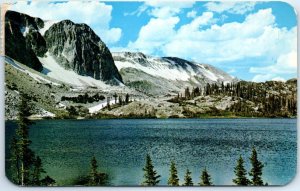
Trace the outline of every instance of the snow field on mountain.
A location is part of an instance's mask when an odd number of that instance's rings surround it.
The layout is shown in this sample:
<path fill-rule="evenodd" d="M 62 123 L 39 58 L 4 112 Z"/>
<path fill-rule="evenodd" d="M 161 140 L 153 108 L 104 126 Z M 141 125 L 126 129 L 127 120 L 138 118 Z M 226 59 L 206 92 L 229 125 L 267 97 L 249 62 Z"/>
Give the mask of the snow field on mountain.
<path fill-rule="evenodd" d="M 67 70 L 57 63 L 55 59 L 47 52 L 45 57 L 39 57 L 40 62 L 43 64 L 43 69 L 42 73 L 50 77 L 63 82 L 66 83 L 76 86 L 81 87 L 94 86 L 103 88 L 107 88 L 110 86 L 106 84 L 103 81 L 97 80 L 89 76 L 82 76 L 78 74 L 71 70 Z"/>

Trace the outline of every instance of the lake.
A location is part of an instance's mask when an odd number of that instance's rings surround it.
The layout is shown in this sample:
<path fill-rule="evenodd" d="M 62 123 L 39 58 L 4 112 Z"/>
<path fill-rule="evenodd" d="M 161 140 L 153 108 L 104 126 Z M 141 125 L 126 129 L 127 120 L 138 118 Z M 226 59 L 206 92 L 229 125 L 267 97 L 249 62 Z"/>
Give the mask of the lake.
<path fill-rule="evenodd" d="M 251 167 L 249 162 L 252 146 L 255 146 L 258 153 L 259 160 L 263 162 L 265 166 L 263 170 L 263 180 L 271 185 L 285 185 L 295 177 L 297 160 L 297 131 L 296 119 L 109 119 L 105 120 L 44 120 L 36 121 L 30 128 L 31 147 L 42 160 L 45 169 L 50 176 L 56 180 L 59 185 L 70 185 L 80 175 L 87 175 L 89 171 L 91 158 L 94 154 L 98 160 L 99 170 L 108 173 L 110 177 L 110 183 L 117 186 L 122 185 L 140 185 L 143 179 L 143 173 L 142 169 L 145 164 L 145 154 L 150 153 L 155 168 L 162 177 L 159 185 L 167 185 L 170 161 L 175 160 L 181 184 L 187 167 L 191 171 L 194 183 L 198 183 L 200 174 L 203 168 L 206 167 L 215 185 L 232 185 L 237 158 L 241 155 L 245 159 L 245 168 L 249 171 Z M 6 153 L 7 151 L 7 143 L 15 132 L 16 123 L 12 121 L 6 121 Z"/>

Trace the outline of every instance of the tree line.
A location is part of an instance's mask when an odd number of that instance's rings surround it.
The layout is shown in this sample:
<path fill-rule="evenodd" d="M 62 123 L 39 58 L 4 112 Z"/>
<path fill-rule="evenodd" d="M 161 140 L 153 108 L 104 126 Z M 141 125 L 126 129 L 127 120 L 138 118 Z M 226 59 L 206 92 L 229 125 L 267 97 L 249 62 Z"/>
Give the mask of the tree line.
<path fill-rule="evenodd" d="M 30 100 L 28 95 L 20 93 L 20 102 L 18 108 L 19 111 L 18 116 L 18 126 L 10 144 L 10 148 L 9 165 L 8 164 L 9 171 L 8 175 L 13 183 L 22 186 L 53 186 L 57 183 L 54 179 L 47 175 L 43 167 L 42 160 L 30 147 L 32 142 L 29 137 L 29 127 L 33 124 L 29 118 L 31 114 Z M 74 184 L 78 185 L 99 186 L 108 184 L 108 174 L 101 172 L 97 170 L 98 166 L 96 158 L 92 157 L 90 164 L 91 167 L 89 175 L 79 178 Z"/>
<path fill-rule="evenodd" d="M 22 186 L 52 186 L 56 183 L 54 179 L 47 175 L 45 170 L 43 168 L 42 162 L 41 158 L 37 155 L 35 153 L 30 147 L 32 142 L 29 138 L 29 127 L 32 123 L 28 118 L 31 114 L 31 108 L 29 107 L 30 103 L 29 96 L 20 92 L 20 102 L 18 108 L 19 108 L 18 119 L 18 127 L 12 140 L 10 144 L 10 152 L 9 165 L 11 176 L 11 180 L 16 184 Z"/>
<path fill-rule="evenodd" d="M 244 166 L 244 159 L 240 156 L 234 169 L 235 177 L 232 181 L 235 185 L 244 186 L 265 186 L 269 183 L 264 183 L 262 177 L 262 172 L 264 165 L 258 160 L 257 151 L 253 146 L 252 150 L 252 154 L 250 158 L 249 157 L 252 168 L 248 174 L 252 179 L 248 179 L 246 170 Z M 154 167 L 152 160 L 148 153 L 146 156 L 146 161 L 145 165 L 143 169 L 144 173 L 144 179 L 141 185 L 146 186 L 155 186 L 159 184 L 161 176 L 157 172 Z M 168 185 L 171 186 L 180 186 L 179 181 L 178 173 L 175 162 L 171 161 L 169 172 Z M 202 171 L 199 180 L 198 185 L 203 186 L 213 186 L 212 178 L 208 171 L 206 167 Z M 192 172 L 188 169 L 186 169 L 184 181 L 181 186 L 193 186 L 194 184 L 192 177 Z"/>
<path fill-rule="evenodd" d="M 191 89 L 188 87 L 184 89 L 184 94 L 179 94 L 175 97 L 170 100 L 170 102 L 181 103 L 186 100 L 191 100 L 199 96 L 230 96 L 235 103 L 230 107 L 225 109 L 228 111 L 241 114 L 242 115 L 258 116 L 261 115 L 272 117 L 273 116 L 296 116 L 297 110 L 296 85 L 292 85 L 287 83 L 279 82 L 268 81 L 263 83 L 257 83 L 251 82 L 241 81 L 236 83 L 228 83 L 225 85 L 223 81 L 221 84 L 214 83 L 214 84 L 207 83 L 203 88 L 195 87 Z M 257 105 L 257 110 L 254 109 L 249 102 L 250 101 Z"/>
<path fill-rule="evenodd" d="M 91 96 L 88 95 L 88 93 L 84 93 L 86 94 L 70 97 L 66 96 L 62 96 L 61 99 L 61 101 L 71 101 L 75 103 L 85 103 L 83 104 L 97 102 L 105 99 L 106 98 L 102 95 L 101 95 L 98 93 Z"/>
<path fill-rule="evenodd" d="M 113 96 L 114 100 L 114 105 L 116 106 L 120 106 L 129 104 L 131 102 L 130 97 L 128 93 L 127 93 L 124 98 L 122 95 L 117 95 L 117 94 L 116 92 Z M 107 107 L 106 105 L 107 109 L 109 109 L 110 111 L 111 107 L 111 101 L 112 97 L 107 97 Z"/>

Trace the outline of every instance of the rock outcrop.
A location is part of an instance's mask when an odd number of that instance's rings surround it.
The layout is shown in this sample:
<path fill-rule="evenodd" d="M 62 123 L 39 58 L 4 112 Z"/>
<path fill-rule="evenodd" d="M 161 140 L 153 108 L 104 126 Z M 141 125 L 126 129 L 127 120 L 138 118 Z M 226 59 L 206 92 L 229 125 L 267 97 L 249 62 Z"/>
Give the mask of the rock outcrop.
<path fill-rule="evenodd" d="M 26 65 L 38 71 L 42 71 L 43 67 L 38 57 L 44 57 L 46 52 L 50 53 L 60 65 L 69 70 L 73 70 L 78 74 L 84 76 L 90 76 L 98 80 L 101 80 L 107 83 L 117 85 L 123 82 L 122 78 L 115 64 L 112 56 L 109 50 L 105 44 L 87 24 L 76 24 L 69 20 L 65 20 L 54 24 L 48 29 L 49 26 L 45 27 L 45 23 L 42 19 L 33 17 L 13 11 L 7 11 L 5 18 L 5 45 L 6 55 L 17 61 Z M 44 35 L 40 34 L 41 29 L 46 30 Z"/>
<path fill-rule="evenodd" d="M 69 20 L 65 20 L 51 26 L 45 33 L 44 37 L 46 41 L 48 50 L 57 60 L 64 68 L 73 70 L 80 75 L 84 75 L 93 77 L 93 78 L 112 83 L 117 84 L 123 80 L 117 69 L 114 63 L 111 53 L 107 47 L 88 25 L 84 24 L 76 24 Z"/>
<path fill-rule="evenodd" d="M 43 27 L 44 23 L 42 19 L 31 17 L 27 15 L 12 11 L 7 11 L 5 18 L 5 54 L 10 57 L 38 71 L 42 71 L 42 65 L 36 56 L 43 56 L 46 51 L 46 43 L 41 35 L 38 30 Z"/>

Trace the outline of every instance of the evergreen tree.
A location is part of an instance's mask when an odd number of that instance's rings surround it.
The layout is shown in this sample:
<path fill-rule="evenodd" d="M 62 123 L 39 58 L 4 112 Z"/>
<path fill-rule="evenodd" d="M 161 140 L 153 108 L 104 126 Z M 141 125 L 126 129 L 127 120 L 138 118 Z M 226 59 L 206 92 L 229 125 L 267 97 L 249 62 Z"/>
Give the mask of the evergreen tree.
<path fill-rule="evenodd" d="M 119 97 L 119 105 L 123 105 L 123 102 L 121 94 Z"/>
<path fill-rule="evenodd" d="M 188 86 L 185 90 L 185 99 L 189 99 L 191 96 L 191 94 Z"/>
<path fill-rule="evenodd" d="M 115 104 L 117 104 L 117 97 L 118 97 L 116 93 L 113 95 L 113 96 L 115 100 Z"/>
<path fill-rule="evenodd" d="M 35 157 L 35 153 L 31 150 L 29 146 L 30 146 L 31 142 L 29 138 L 29 126 L 32 124 L 28 117 L 31 115 L 31 110 L 29 98 L 26 94 L 20 93 L 20 99 L 18 119 L 18 127 L 16 130 L 16 135 L 13 139 L 10 146 L 11 152 L 11 162 L 14 163 L 12 171 L 16 173 L 16 184 L 23 186 L 34 186 L 41 185 L 41 174 L 45 172 L 42 167 L 42 163 L 40 157 Z"/>
<path fill-rule="evenodd" d="M 202 174 L 200 178 L 200 182 L 199 185 L 202 186 L 208 186 L 212 185 L 211 178 L 211 177 L 208 173 L 206 167 L 202 172 Z"/>
<path fill-rule="evenodd" d="M 29 106 L 29 100 L 27 96 L 21 93 L 20 96 L 19 112 L 18 117 L 18 127 L 16 131 L 17 136 L 18 154 L 20 161 L 20 184 L 23 186 L 28 185 L 30 181 L 29 182 L 30 171 L 29 173 L 30 167 L 33 163 L 34 159 L 34 155 L 33 151 L 28 147 L 31 143 L 31 142 L 29 138 L 29 125 L 31 125 L 32 124 L 28 118 L 31 114 L 31 110 Z"/>
<path fill-rule="evenodd" d="M 45 172 L 42 166 L 42 162 L 39 156 L 37 156 L 35 160 L 33 166 L 34 164 L 34 167 L 32 177 L 33 177 L 32 180 L 32 185 L 37 185 L 37 186 L 41 185 L 41 174 L 44 173 L 45 173 Z"/>
<path fill-rule="evenodd" d="M 168 185 L 173 186 L 179 186 L 179 180 L 177 172 L 176 166 L 174 161 L 171 161 L 170 172 L 170 176 L 168 180 Z"/>
<path fill-rule="evenodd" d="M 149 186 L 153 186 L 157 185 L 160 181 L 159 178 L 162 176 L 156 174 L 158 173 L 154 170 L 154 166 L 153 166 L 151 158 L 149 154 L 147 154 L 146 159 L 146 163 L 144 169 L 143 167 L 144 175 L 144 180 L 142 184 L 142 185 Z"/>
<path fill-rule="evenodd" d="M 125 103 L 128 104 L 129 102 L 129 94 L 127 93 L 125 97 Z"/>
<path fill-rule="evenodd" d="M 96 158 L 94 157 L 92 157 L 91 162 L 91 167 L 90 178 L 89 185 L 94 186 L 98 185 L 97 184 L 98 173 L 97 170 L 98 167 Z"/>
<path fill-rule="evenodd" d="M 246 186 L 249 185 L 250 182 L 246 176 L 247 173 L 244 167 L 244 161 L 241 155 L 240 157 L 237 161 L 237 166 L 236 166 L 234 171 L 236 176 L 235 180 L 234 178 L 233 181 L 236 185 Z"/>
<path fill-rule="evenodd" d="M 257 153 L 255 148 L 253 147 L 252 151 L 252 155 L 251 155 L 250 159 L 252 166 L 252 168 L 249 174 L 251 177 L 252 175 L 251 184 L 255 186 L 260 186 L 264 185 L 262 178 L 262 170 L 264 166 L 258 159 L 257 157 Z"/>
<path fill-rule="evenodd" d="M 191 171 L 190 173 L 189 169 L 187 169 L 184 179 L 184 183 L 183 186 L 193 186 L 193 180 L 192 182 Z"/>
<path fill-rule="evenodd" d="M 47 175 L 45 178 L 40 181 L 41 182 L 41 186 L 53 186 L 56 182 L 56 181 Z"/>
<path fill-rule="evenodd" d="M 92 157 L 91 162 L 91 169 L 90 174 L 88 178 L 89 179 L 87 185 L 92 186 L 99 186 L 106 185 L 108 182 L 108 175 L 105 173 L 98 172 L 97 167 L 98 169 L 98 166 L 97 161 L 95 157 Z M 85 182 L 84 184 L 86 184 Z"/>
<path fill-rule="evenodd" d="M 10 153 L 10 167 L 11 167 L 13 172 L 17 172 L 16 173 L 15 175 L 14 173 L 12 178 L 14 183 L 15 183 L 19 185 L 21 184 L 20 171 L 20 161 L 19 148 L 17 144 L 18 142 L 16 138 L 17 137 L 13 137 L 12 141 L 10 145 Z"/>

